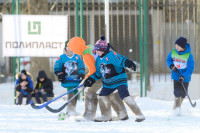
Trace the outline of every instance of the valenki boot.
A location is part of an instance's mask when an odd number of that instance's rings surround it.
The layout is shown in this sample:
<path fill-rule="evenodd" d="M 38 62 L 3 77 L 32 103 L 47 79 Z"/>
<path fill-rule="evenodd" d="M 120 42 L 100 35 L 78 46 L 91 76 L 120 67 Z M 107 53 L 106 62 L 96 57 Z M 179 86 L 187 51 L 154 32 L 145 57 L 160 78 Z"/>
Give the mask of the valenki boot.
<path fill-rule="evenodd" d="M 173 112 L 175 116 L 181 116 L 181 106 L 184 99 L 185 98 L 180 97 L 176 97 L 174 102 L 173 111 L 175 112 Z"/>
<path fill-rule="evenodd" d="M 83 116 L 85 119 L 89 120 L 93 120 L 96 115 L 97 105 L 98 103 L 97 94 L 95 93 L 86 92 L 85 95 L 85 110 Z"/>
<path fill-rule="evenodd" d="M 78 97 L 75 97 L 67 106 L 67 110 L 66 114 L 73 116 L 76 116 L 81 114 L 77 112 L 76 111 L 76 105 Z M 75 95 L 70 93 L 69 92 L 67 100 L 68 99 L 69 100 Z"/>
<path fill-rule="evenodd" d="M 118 93 L 114 93 L 110 95 L 110 98 L 111 104 L 116 113 L 117 113 L 118 117 L 116 118 L 112 118 L 112 120 L 125 120 L 129 119 L 127 111 L 123 102 L 120 97 Z"/>
<path fill-rule="evenodd" d="M 175 100 L 174 104 L 173 109 L 178 108 L 178 107 L 181 108 L 182 103 L 184 99 L 185 98 L 180 97 L 176 97 Z"/>
<path fill-rule="evenodd" d="M 103 115 L 94 119 L 95 122 L 105 122 L 113 120 L 112 119 L 111 107 L 110 96 L 99 96 L 99 104 L 101 112 L 101 115 Z"/>
<path fill-rule="evenodd" d="M 124 101 L 129 107 L 136 116 L 135 122 L 140 122 L 144 120 L 145 120 L 145 118 L 140 109 L 134 100 L 131 96 L 128 96 L 124 98 Z"/>

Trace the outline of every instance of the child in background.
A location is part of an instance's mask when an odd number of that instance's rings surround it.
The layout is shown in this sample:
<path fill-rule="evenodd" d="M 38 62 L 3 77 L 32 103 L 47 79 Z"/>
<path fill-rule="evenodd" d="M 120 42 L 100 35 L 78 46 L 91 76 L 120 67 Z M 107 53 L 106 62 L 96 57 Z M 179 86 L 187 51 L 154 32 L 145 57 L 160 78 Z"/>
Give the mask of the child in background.
<path fill-rule="evenodd" d="M 35 100 L 36 98 L 37 103 L 41 104 L 40 97 L 42 97 L 43 101 L 43 102 L 47 102 L 47 97 L 52 97 L 54 96 L 53 91 L 53 85 L 52 80 L 48 78 L 45 72 L 45 71 L 42 70 L 38 72 L 37 82 L 34 90 L 35 96 Z"/>
<path fill-rule="evenodd" d="M 63 51 L 63 54 L 59 57 L 55 63 L 54 68 L 54 72 L 58 78 L 58 79 L 61 83 L 61 86 L 68 89 L 66 90 L 68 91 L 76 87 L 80 84 L 81 80 L 84 79 L 85 66 L 80 56 L 76 54 L 67 47 L 67 43 L 70 41 L 66 41 L 65 43 L 65 47 Z M 78 111 L 77 113 L 76 110 L 76 105 L 78 97 L 77 97 L 69 103 L 67 107 L 67 114 L 72 115 L 79 115 Z M 79 90 L 76 90 L 68 94 L 68 100 L 72 98 L 78 91 Z"/>
<path fill-rule="evenodd" d="M 18 73 L 16 77 L 17 77 L 16 84 L 15 88 L 18 93 L 19 93 L 18 97 L 18 101 L 17 105 L 21 105 L 22 103 L 23 97 L 24 97 L 28 98 L 26 100 L 26 105 L 28 105 L 31 99 L 32 94 L 31 93 L 33 90 L 33 83 L 30 77 L 30 73 L 29 75 L 26 70 L 23 70 L 19 73 Z"/>
<path fill-rule="evenodd" d="M 186 95 L 186 93 L 183 87 L 181 82 L 183 82 L 183 84 L 185 87 L 186 91 L 188 91 L 189 82 L 191 81 L 191 76 L 193 72 L 194 68 L 194 59 L 192 54 L 191 53 L 191 48 L 189 43 L 187 43 L 187 39 L 183 37 L 179 37 L 175 42 L 175 45 L 176 49 L 174 49 L 171 51 L 167 57 L 166 62 L 167 60 L 167 65 L 171 70 L 171 78 L 173 79 L 174 83 L 174 92 L 175 100 L 173 109 L 178 111 L 177 112 L 178 114 L 182 113 L 180 111 L 181 105 Z"/>

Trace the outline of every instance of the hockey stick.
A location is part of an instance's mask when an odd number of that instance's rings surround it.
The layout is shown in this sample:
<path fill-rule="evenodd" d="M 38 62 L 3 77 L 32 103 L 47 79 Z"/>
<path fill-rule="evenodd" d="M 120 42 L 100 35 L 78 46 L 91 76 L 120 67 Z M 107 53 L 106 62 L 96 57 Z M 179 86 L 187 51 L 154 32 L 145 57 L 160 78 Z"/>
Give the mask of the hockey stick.
<path fill-rule="evenodd" d="M 49 111 L 53 113 L 57 113 L 61 111 L 73 100 L 74 100 L 74 98 L 78 96 L 85 88 L 84 86 L 79 92 L 75 94 L 72 98 L 59 108 L 58 109 L 54 109 L 50 107 L 47 105 L 45 108 Z"/>
<path fill-rule="evenodd" d="M 185 86 L 184 86 L 183 82 L 180 81 L 182 85 L 187 96 L 192 107 L 195 107 L 196 105 L 196 100 L 193 104 L 188 93 L 186 90 Z M 180 79 L 180 76 L 181 78 L 179 71 L 177 71 L 177 73 Z"/>
<path fill-rule="evenodd" d="M 35 105 L 33 101 L 30 101 L 30 103 L 32 107 L 32 108 L 37 109 L 41 109 L 45 107 L 49 104 L 62 97 L 67 94 L 68 94 L 73 91 L 78 89 L 79 88 L 83 86 L 84 85 L 81 85 L 77 87 L 59 96 L 43 104 L 39 106 Z"/>
<path fill-rule="evenodd" d="M 65 82 L 70 81 L 76 81 L 80 82 L 82 80 L 78 79 L 75 79 L 67 78 L 66 77 Z"/>

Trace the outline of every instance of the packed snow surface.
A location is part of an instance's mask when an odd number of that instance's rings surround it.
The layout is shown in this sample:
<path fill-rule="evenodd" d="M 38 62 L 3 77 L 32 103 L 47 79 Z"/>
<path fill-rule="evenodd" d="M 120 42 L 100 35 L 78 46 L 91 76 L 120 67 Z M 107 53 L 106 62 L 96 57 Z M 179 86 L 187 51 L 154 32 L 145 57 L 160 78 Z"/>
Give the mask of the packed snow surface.
<path fill-rule="evenodd" d="M 148 97 L 142 98 L 138 97 L 140 91 L 138 85 L 131 81 L 129 83 L 129 89 L 131 93 L 136 96 L 135 100 L 141 109 L 146 118 L 146 120 L 140 123 L 134 122 L 135 117 L 131 110 L 126 106 L 129 116 L 129 120 L 125 121 L 101 122 L 103 123 L 93 122 L 75 122 L 76 117 L 68 117 L 63 121 L 57 121 L 57 113 L 52 113 L 46 110 L 45 108 L 36 110 L 29 105 L 27 106 L 23 105 L 19 106 L 13 104 L 14 99 L 13 98 L 14 92 L 13 88 L 14 84 L 12 83 L 8 83 L 0 84 L 1 93 L 0 94 L 0 133 L 65 133 L 87 133 L 91 132 L 100 133 L 104 132 L 109 133 L 129 132 L 138 133 L 200 133 L 200 99 L 196 99 L 197 105 L 195 108 L 192 108 L 187 98 L 184 101 L 182 107 L 182 116 L 176 116 L 172 110 L 173 102 L 173 94 L 172 83 L 166 83 L 161 88 L 162 84 L 158 83 L 159 88 L 153 87 L 152 91 L 148 93 Z M 59 82 L 54 82 L 54 92 L 56 96 L 57 96 L 67 91 L 60 86 Z M 65 103 L 65 101 L 62 97 L 61 99 L 54 102 L 50 105 L 53 108 L 57 108 Z M 82 114 L 84 110 L 84 102 L 80 100 L 77 105 L 77 111 Z M 100 111 L 98 106 L 97 115 L 95 116 L 100 116 Z M 113 117 L 117 114 L 112 110 Z M 63 110 L 65 113 L 66 109 Z"/>

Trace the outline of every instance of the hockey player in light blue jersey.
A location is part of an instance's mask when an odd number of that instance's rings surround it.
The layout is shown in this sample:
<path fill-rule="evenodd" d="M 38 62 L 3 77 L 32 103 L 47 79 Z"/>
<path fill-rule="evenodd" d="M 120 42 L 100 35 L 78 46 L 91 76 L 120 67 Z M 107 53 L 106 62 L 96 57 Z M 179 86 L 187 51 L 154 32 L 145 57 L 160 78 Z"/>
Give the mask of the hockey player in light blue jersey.
<path fill-rule="evenodd" d="M 68 91 L 78 86 L 83 78 L 84 80 L 85 66 L 80 56 L 76 54 L 73 53 L 67 46 L 68 41 L 65 42 L 65 47 L 63 51 L 63 53 L 57 60 L 54 65 L 54 72 L 58 78 L 58 79 L 61 83 L 61 86 L 65 88 L 67 88 Z M 70 115 L 78 115 L 76 111 L 76 107 L 77 97 L 67 106 L 67 113 Z M 68 100 L 72 98 L 78 91 L 79 90 L 76 90 L 68 94 Z"/>
<path fill-rule="evenodd" d="M 99 98 L 101 102 L 101 106 L 100 107 L 101 111 L 103 110 L 105 111 L 100 113 L 102 113 L 102 117 L 95 119 L 95 121 L 101 121 L 106 117 L 109 121 L 109 117 L 111 113 L 111 104 L 109 101 L 108 96 L 114 92 L 116 90 L 118 90 L 119 95 L 122 100 L 127 104 L 136 116 L 135 122 L 140 122 L 146 119 L 144 116 L 137 105 L 134 100 L 130 95 L 128 91 L 127 76 L 124 67 L 126 67 L 130 68 L 135 71 L 136 67 L 135 63 L 131 60 L 119 54 L 112 50 L 108 47 L 109 45 L 106 41 L 102 40 L 98 40 L 95 45 L 95 49 L 99 55 L 96 60 L 95 67 L 96 65 L 96 72 L 85 80 L 84 85 L 84 86 L 91 87 L 95 81 L 101 78 L 104 80 L 102 80 L 103 84 L 103 87 L 99 95 Z"/>

